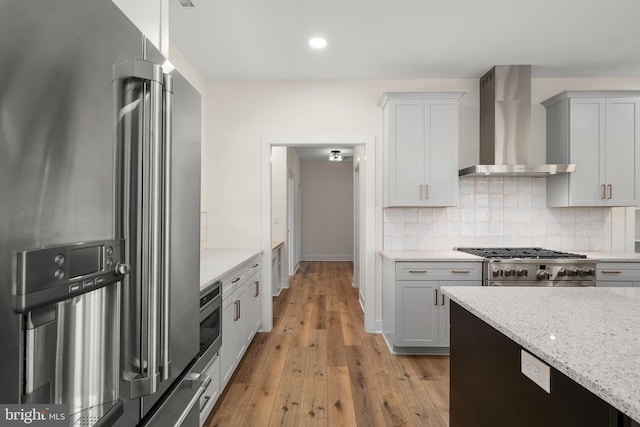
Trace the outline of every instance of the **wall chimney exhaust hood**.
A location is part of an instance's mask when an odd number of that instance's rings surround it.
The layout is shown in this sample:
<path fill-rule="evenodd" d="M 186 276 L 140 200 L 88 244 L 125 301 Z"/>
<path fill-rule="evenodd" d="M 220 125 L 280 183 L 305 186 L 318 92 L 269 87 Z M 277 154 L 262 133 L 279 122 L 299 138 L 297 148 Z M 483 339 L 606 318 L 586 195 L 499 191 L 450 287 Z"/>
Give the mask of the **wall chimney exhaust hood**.
<path fill-rule="evenodd" d="M 459 177 L 494 177 L 498 176 L 539 177 L 576 171 L 574 164 L 532 164 L 531 159 L 531 65 L 502 65 L 495 66 L 480 78 L 480 164 L 459 170 Z"/>

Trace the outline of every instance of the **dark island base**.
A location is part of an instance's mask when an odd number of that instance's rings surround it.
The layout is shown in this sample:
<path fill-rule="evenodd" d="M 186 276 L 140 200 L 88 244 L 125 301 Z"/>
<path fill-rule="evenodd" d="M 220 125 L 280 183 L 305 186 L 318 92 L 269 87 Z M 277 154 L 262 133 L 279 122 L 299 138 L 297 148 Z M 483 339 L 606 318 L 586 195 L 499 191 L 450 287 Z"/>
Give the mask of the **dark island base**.
<path fill-rule="evenodd" d="M 629 419 L 607 403 L 551 366 L 551 394 L 547 392 L 521 373 L 521 346 L 516 343 L 468 311 L 452 301 L 451 306 L 450 389 L 450 427 L 502 426 L 537 427 L 568 427 L 572 426 L 581 427 L 625 427 L 631 425 Z"/>

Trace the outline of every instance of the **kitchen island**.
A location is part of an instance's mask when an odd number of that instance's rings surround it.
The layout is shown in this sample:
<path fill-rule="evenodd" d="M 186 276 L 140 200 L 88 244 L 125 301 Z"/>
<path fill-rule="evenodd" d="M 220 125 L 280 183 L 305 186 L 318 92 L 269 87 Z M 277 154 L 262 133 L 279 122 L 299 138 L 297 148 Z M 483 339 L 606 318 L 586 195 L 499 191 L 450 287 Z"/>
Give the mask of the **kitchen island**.
<path fill-rule="evenodd" d="M 443 291 L 451 300 L 451 426 L 482 425 L 584 425 L 635 426 L 640 420 L 640 288 L 442 287 Z M 526 370 L 536 383 L 522 373 L 523 360 Z"/>

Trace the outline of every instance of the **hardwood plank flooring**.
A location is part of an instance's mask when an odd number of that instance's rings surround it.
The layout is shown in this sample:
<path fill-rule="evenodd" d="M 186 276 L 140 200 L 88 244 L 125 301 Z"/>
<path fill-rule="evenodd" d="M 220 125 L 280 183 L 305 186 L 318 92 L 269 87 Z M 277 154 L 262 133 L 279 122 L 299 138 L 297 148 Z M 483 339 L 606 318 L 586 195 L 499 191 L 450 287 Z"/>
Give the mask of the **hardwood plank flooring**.
<path fill-rule="evenodd" d="M 269 426 L 325 427 L 330 426 L 449 426 L 449 358 L 445 356 L 395 356 L 390 353 L 381 335 L 364 333 L 364 320 L 358 298 L 358 290 L 351 286 L 352 262 L 303 262 L 297 273 L 289 281 L 289 288 L 273 299 L 273 330 L 269 333 L 258 333 L 206 422 L 204 427 Z"/>

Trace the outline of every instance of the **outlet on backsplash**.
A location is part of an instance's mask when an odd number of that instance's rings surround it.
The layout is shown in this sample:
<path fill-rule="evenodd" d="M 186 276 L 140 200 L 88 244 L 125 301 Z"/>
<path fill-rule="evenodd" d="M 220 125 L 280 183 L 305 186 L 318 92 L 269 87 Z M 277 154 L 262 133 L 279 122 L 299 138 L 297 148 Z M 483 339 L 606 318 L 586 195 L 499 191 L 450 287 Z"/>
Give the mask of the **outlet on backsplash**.
<path fill-rule="evenodd" d="M 604 207 L 590 208 L 546 208 L 546 178 L 466 178 L 459 180 L 459 207 L 443 208 L 384 208 L 384 248 L 388 250 L 432 250 L 449 249 L 459 246 L 537 246 L 569 251 L 590 250 L 612 250 L 611 208 Z"/>

